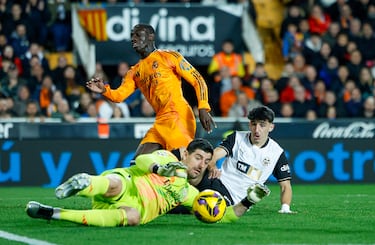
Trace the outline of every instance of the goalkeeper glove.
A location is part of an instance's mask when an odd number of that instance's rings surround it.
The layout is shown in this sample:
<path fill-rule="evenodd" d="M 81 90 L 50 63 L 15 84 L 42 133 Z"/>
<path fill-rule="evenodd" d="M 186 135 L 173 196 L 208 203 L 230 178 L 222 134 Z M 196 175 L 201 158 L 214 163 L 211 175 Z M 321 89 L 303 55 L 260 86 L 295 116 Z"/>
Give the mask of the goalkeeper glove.
<path fill-rule="evenodd" d="M 281 208 L 278 212 L 282 214 L 294 214 L 298 212 L 292 211 L 290 210 L 290 206 L 287 204 L 282 204 Z"/>
<path fill-rule="evenodd" d="M 248 192 L 247 199 L 254 204 L 258 203 L 262 199 L 270 194 L 271 191 L 270 190 L 266 185 L 256 184 L 251 186 L 250 186 L 247 191 Z"/>
<path fill-rule="evenodd" d="M 153 173 L 155 173 L 161 176 L 169 177 L 174 176 L 180 177 L 183 178 L 187 178 L 187 171 L 186 173 L 187 166 L 180 162 L 170 162 L 164 165 L 155 164 L 153 168 Z"/>

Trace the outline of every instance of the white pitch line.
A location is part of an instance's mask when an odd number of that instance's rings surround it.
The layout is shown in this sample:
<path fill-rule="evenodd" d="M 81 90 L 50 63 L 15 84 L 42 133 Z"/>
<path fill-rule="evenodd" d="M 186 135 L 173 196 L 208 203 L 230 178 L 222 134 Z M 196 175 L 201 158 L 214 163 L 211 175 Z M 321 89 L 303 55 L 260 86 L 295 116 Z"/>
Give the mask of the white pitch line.
<path fill-rule="evenodd" d="M 24 236 L 22 236 L 10 233 L 3 231 L 0 230 L 0 238 L 4 238 L 5 239 L 14 241 L 21 242 L 31 245 L 55 245 L 57 244 L 47 242 L 45 241 L 34 239 Z"/>

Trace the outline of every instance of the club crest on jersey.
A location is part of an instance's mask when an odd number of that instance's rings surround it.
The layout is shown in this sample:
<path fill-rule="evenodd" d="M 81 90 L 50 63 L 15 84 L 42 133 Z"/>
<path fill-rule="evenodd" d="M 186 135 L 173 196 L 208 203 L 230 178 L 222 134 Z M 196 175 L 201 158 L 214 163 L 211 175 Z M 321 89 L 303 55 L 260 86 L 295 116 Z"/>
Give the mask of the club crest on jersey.
<path fill-rule="evenodd" d="M 263 165 L 267 166 L 268 165 L 271 163 L 271 160 L 267 157 L 263 159 Z"/>
<path fill-rule="evenodd" d="M 158 68 L 158 62 L 156 61 L 154 61 L 152 65 L 152 67 L 154 70 Z"/>

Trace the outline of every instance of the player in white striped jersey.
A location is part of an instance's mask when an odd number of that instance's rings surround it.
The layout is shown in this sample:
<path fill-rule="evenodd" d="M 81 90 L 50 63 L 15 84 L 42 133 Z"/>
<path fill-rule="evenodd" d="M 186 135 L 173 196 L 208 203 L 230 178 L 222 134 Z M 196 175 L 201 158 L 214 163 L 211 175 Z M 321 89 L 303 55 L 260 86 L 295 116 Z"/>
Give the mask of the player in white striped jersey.
<path fill-rule="evenodd" d="M 247 188 L 255 183 L 264 184 L 272 174 L 278 181 L 281 190 L 280 197 L 281 206 L 280 213 L 294 213 L 290 208 L 292 197 L 291 175 L 287 159 L 284 150 L 276 141 L 269 137 L 269 133 L 274 129 L 274 112 L 269 108 L 265 106 L 261 106 L 255 108 L 249 112 L 249 131 L 236 131 L 231 134 L 225 139 L 215 148 L 213 157 L 210 163 L 210 177 L 220 177 L 220 179 L 229 192 L 234 203 L 238 203 L 246 193 Z M 225 156 L 220 172 L 216 165 L 217 161 Z"/>

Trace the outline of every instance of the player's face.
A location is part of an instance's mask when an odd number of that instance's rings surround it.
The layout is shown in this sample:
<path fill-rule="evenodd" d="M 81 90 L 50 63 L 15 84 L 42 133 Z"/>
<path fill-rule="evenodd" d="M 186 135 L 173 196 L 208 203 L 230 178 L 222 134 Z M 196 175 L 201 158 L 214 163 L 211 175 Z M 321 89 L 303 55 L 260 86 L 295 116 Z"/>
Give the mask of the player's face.
<path fill-rule="evenodd" d="M 132 30 L 131 35 L 131 40 L 132 46 L 135 51 L 139 53 L 143 53 L 145 51 L 149 44 L 149 36 L 145 30 L 142 28 L 137 26 Z"/>
<path fill-rule="evenodd" d="M 196 150 L 190 154 L 186 151 L 185 154 L 185 161 L 184 161 L 187 166 L 188 179 L 194 179 L 200 176 L 207 169 L 208 165 L 212 158 L 212 154 L 199 149 Z"/>
<path fill-rule="evenodd" d="M 269 133 L 270 132 L 273 130 L 274 126 L 274 124 L 269 122 L 265 120 L 253 120 L 255 121 L 250 121 L 249 126 L 251 133 L 251 142 L 255 145 L 259 146 L 260 147 L 267 141 Z"/>

